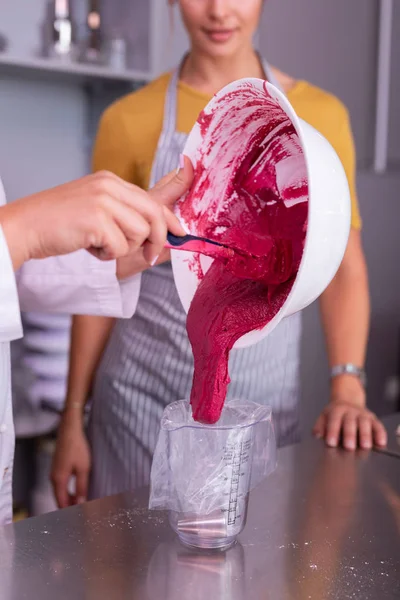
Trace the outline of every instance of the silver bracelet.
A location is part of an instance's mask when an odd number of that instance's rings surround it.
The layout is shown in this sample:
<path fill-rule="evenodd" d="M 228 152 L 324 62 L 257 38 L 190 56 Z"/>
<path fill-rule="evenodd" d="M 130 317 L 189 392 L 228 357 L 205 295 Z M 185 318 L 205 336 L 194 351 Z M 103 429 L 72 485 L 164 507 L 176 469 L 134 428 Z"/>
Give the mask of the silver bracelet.
<path fill-rule="evenodd" d="M 364 369 L 355 365 L 351 363 L 345 363 L 347 364 L 337 365 L 333 366 L 330 373 L 331 379 L 337 376 L 344 374 L 348 374 L 358 378 L 365 389 L 366 388 L 367 382 L 366 374 Z"/>

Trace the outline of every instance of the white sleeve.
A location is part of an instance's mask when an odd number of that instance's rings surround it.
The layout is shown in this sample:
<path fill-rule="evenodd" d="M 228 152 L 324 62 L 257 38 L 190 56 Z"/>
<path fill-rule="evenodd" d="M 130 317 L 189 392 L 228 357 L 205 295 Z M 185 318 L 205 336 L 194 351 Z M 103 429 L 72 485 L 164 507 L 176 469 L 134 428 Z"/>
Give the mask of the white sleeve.
<path fill-rule="evenodd" d="M 40 260 L 32 260 L 22 266 L 15 277 L 4 234 L 0 228 L 0 342 L 15 339 L 22 336 L 20 311 L 52 312 L 72 314 L 83 314 L 130 318 L 135 311 L 139 296 L 141 276 L 137 275 L 120 283 L 116 278 L 116 261 L 102 262 L 83 250 L 68 255 Z M 5 194 L 0 178 L 0 206 L 5 204 Z M 19 303 L 15 281 L 17 280 Z"/>
<path fill-rule="evenodd" d="M 22 335 L 22 328 L 17 291 L 14 272 L 12 263 L 5 237 L 0 225 L 0 342 L 5 342 L 20 338 Z M 5 204 L 6 200 L 3 186 L 0 178 L 0 207 Z"/>
<path fill-rule="evenodd" d="M 68 255 L 40 260 L 32 260 L 23 265 L 17 275 L 17 280 L 21 311 L 27 311 L 98 315 L 125 318 L 130 318 L 135 311 L 139 296 L 141 276 L 137 275 L 120 283 L 116 276 L 116 261 L 103 262 L 82 250 Z"/>
<path fill-rule="evenodd" d="M 9 253 L 8 248 L 1 226 L 0 227 L 0 342 L 5 342 L 17 339 L 22 336 L 22 328 L 17 290 L 12 262 Z"/>

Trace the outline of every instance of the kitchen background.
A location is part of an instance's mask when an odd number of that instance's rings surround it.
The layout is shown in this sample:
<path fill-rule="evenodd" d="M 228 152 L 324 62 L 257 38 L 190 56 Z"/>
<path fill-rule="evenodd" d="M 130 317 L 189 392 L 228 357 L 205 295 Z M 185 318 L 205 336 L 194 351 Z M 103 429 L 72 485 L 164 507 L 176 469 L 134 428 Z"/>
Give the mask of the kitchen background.
<path fill-rule="evenodd" d="M 257 42 L 262 53 L 277 67 L 297 77 L 310 80 L 339 96 L 350 109 L 358 156 L 358 190 L 363 221 L 363 237 L 369 270 L 372 301 L 372 323 L 367 365 L 370 407 L 380 415 L 393 411 L 397 407 L 400 369 L 400 237 L 397 232 L 400 221 L 400 44 L 400 0 L 266 0 L 265 11 Z M 101 30 L 104 42 L 114 38 L 114 48 L 126 50 L 126 66 L 120 64 L 122 55 L 114 56 L 114 67 L 65 63 L 42 57 L 51 4 L 46 0 L 0 0 L 0 33 L 7 38 L 6 47 L 0 54 L 0 170 L 9 200 L 84 175 L 90 168 L 90 151 L 98 117 L 104 107 L 115 98 L 174 65 L 186 48 L 186 39 L 176 10 L 171 21 L 166 0 L 103 0 L 97 3 L 102 15 Z M 316 304 L 305 311 L 302 375 L 304 428 L 307 433 L 328 396 L 328 373 L 318 315 L 318 308 Z M 383 76 L 390 60 L 390 95 L 387 144 L 383 145 L 383 159 L 387 148 L 387 164 L 378 175 L 374 170 L 374 152 L 379 46 Z M 75 0 L 71 3 L 78 34 L 83 36 L 89 1 Z M 382 9 L 388 16 L 379 36 Z M 386 87 L 384 76 L 381 80 L 384 100 Z M 385 125 L 385 105 L 383 101 L 383 125 Z"/>

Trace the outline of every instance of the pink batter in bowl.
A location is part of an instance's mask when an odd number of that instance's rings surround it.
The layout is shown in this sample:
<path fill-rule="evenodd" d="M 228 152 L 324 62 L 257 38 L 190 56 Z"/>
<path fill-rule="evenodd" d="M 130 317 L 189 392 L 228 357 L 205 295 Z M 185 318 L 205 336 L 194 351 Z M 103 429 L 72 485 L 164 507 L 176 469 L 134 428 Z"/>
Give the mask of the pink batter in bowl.
<path fill-rule="evenodd" d="M 346 177 L 338 156 L 325 138 L 309 125 L 297 117 L 287 98 L 271 84 L 257 79 L 243 79 L 228 85 L 213 98 L 201 114 L 189 136 L 184 152 L 193 162 L 195 179 L 190 192 L 177 203 L 176 211 L 187 233 L 234 244 L 235 250 L 267 260 L 267 284 L 281 283 L 291 273 L 291 278 L 273 316 L 264 327 L 245 333 L 235 342 L 234 347 L 246 347 L 261 340 L 285 317 L 307 306 L 321 294 L 335 275 L 344 254 L 350 229 L 350 196 Z M 184 309 L 188 311 L 195 293 L 213 261 L 207 257 L 179 251 L 171 251 L 175 283 Z M 240 275 L 240 260 L 225 267 Z M 246 262 L 242 276 L 246 276 L 250 265 Z M 293 240 L 283 249 L 276 244 L 286 244 L 286 240 Z M 275 256 L 279 256 L 281 261 L 278 265 Z"/>

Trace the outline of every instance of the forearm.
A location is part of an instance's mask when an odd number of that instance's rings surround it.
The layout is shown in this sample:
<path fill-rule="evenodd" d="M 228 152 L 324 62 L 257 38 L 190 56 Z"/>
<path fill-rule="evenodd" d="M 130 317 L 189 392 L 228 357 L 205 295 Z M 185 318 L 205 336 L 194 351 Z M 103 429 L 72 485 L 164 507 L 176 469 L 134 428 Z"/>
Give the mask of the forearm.
<path fill-rule="evenodd" d="M 367 269 L 361 246 L 360 233 L 352 231 L 345 256 L 336 276 L 320 299 L 321 314 L 330 366 L 351 363 L 360 367 L 364 366 L 369 329 L 370 309 Z M 365 402 L 365 395 L 359 380 L 350 375 L 342 375 L 332 380 L 332 396 L 358 397 L 361 402 Z"/>
<path fill-rule="evenodd" d="M 80 418 L 82 417 L 84 406 L 90 394 L 96 370 L 110 335 L 115 320 L 107 317 L 75 316 L 72 323 L 71 334 L 70 363 L 68 379 L 68 388 L 65 411 L 71 414 L 75 414 Z"/>
<path fill-rule="evenodd" d="M 369 327 L 370 309 L 367 277 L 366 273 L 360 274 L 356 278 L 352 278 L 339 271 L 339 272 L 321 297 L 320 304 L 321 314 L 326 341 L 329 362 L 330 366 L 347 363 L 352 363 L 360 367 L 364 366 Z"/>

